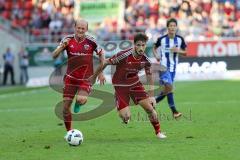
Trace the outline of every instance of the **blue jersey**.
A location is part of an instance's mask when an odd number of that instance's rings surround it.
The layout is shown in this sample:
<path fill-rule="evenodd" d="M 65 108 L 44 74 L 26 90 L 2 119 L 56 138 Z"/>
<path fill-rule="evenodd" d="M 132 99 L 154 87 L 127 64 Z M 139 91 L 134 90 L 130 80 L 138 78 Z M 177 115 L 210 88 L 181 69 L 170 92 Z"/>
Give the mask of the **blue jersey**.
<path fill-rule="evenodd" d="M 156 49 L 157 47 L 157 52 L 159 53 L 160 59 L 160 65 L 166 67 L 168 71 L 173 72 L 177 71 L 176 70 L 176 66 L 178 62 L 178 54 L 176 53 L 172 53 L 170 50 L 170 48 L 174 47 L 174 46 L 183 50 L 187 49 L 186 48 L 186 44 L 183 38 L 184 37 L 182 37 L 178 35 L 174 35 L 176 36 L 172 39 L 170 39 L 168 35 L 163 35 L 165 36 L 160 37 L 155 44 Z"/>

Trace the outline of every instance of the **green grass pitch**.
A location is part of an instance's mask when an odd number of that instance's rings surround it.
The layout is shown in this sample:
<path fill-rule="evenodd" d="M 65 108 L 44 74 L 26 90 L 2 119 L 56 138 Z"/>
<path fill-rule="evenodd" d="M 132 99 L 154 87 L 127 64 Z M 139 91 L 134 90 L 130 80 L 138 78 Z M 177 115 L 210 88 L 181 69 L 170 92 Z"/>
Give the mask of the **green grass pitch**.
<path fill-rule="evenodd" d="M 177 82 L 175 86 L 175 100 L 178 108 L 185 116 L 178 121 L 172 119 L 166 100 L 157 106 L 157 110 L 161 115 L 161 127 L 168 137 L 166 140 L 160 140 L 155 137 L 152 126 L 150 125 L 140 107 L 131 107 L 132 116 L 132 121 L 127 125 L 122 124 L 115 110 L 93 120 L 81 122 L 74 122 L 74 128 L 81 130 L 84 135 L 84 141 L 82 145 L 78 147 L 71 147 L 64 141 L 63 136 L 66 134 L 62 121 L 58 119 L 54 113 L 54 105 L 61 100 L 61 94 L 54 91 L 49 88 L 31 89 L 26 89 L 17 87 L 10 89 L 0 89 L 0 160 L 64 160 L 70 159 L 74 160 L 78 159 L 83 160 L 123 160 L 127 159 L 150 160 L 156 159 L 163 160 L 188 160 L 192 159 L 197 160 L 239 160 L 240 156 L 239 152 L 240 146 L 240 81 L 207 81 L 197 82 Z M 90 98 L 88 103 L 84 106 L 82 112 L 88 110 L 93 106 L 99 103 L 98 99 Z M 102 87 L 94 86 L 105 91 L 112 92 L 112 88 L 109 84 Z M 114 106 L 114 99 L 112 103 Z"/>

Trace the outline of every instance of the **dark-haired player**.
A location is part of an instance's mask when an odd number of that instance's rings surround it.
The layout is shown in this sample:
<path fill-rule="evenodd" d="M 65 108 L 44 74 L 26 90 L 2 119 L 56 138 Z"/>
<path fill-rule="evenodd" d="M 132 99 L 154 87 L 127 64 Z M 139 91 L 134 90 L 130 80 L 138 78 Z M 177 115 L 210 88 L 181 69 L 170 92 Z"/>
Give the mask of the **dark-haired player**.
<path fill-rule="evenodd" d="M 159 38 L 158 39 L 154 46 L 153 51 L 154 55 L 158 62 L 159 60 L 160 62 L 160 68 L 161 70 L 159 71 L 160 85 L 163 85 L 164 87 L 161 93 L 157 96 L 156 97 L 156 101 L 157 103 L 164 99 L 167 96 L 168 103 L 171 110 L 174 118 L 178 118 L 183 114 L 179 112 L 178 112 L 175 105 L 173 93 L 173 84 L 175 76 L 177 64 L 178 62 L 178 55 L 186 55 L 186 44 L 183 38 L 183 37 L 180 36 L 176 34 L 177 30 L 177 20 L 173 18 L 172 18 L 167 21 L 167 27 L 168 33 L 165 35 Z"/>
<path fill-rule="evenodd" d="M 91 79 L 92 83 L 94 83 L 98 74 L 108 65 L 116 65 L 116 70 L 112 78 L 112 83 L 114 87 L 115 91 L 115 97 L 116 105 L 119 115 L 123 122 L 127 124 L 130 119 L 130 110 L 129 105 L 130 97 L 134 102 L 135 104 L 139 104 L 146 112 L 153 127 L 154 127 L 156 136 L 161 139 L 166 137 L 161 131 L 157 113 L 154 107 L 156 103 L 155 101 L 153 88 L 154 82 L 152 75 L 151 68 L 151 64 L 149 60 L 145 54 L 146 44 L 148 38 L 145 34 L 139 33 L 134 36 L 134 47 L 120 52 L 108 59 L 104 62 L 103 66 L 99 66 L 94 75 Z M 145 69 L 147 81 L 150 85 L 150 89 L 149 93 L 146 92 L 144 87 L 142 83 L 140 82 L 138 74 L 141 69 Z"/>

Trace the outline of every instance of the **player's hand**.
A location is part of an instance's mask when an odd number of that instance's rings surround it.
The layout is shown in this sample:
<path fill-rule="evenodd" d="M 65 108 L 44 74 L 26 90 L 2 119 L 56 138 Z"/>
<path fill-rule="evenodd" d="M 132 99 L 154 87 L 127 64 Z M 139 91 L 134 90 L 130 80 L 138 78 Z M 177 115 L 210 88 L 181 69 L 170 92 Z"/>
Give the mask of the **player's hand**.
<path fill-rule="evenodd" d="M 173 47 L 169 50 L 173 53 L 178 53 L 179 52 L 179 48 L 178 48 L 175 46 Z"/>
<path fill-rule="evenodd" d="M 157 62 L 160 62 L 160 58 L 159 57 L 155 57 Z"/>
<path fill-rule="evenodd" d="M 154 108 L 156 106 L 156 102 L 155 97 L 149 97 L 150 102 L 153 106 Z"/>
<path fill-rule="evenodd" d="M 65 38 L 67 39 L 64 39 L 60 46 L 60 47 L 64 48 L 69 44 L 70 38 Z"/>
<path fill-rule="evenodd" d="M 100 81 L 100 85 L 104 85 L 106 81 L 105 76 L 102 74 L 101 73 L 98 77 L 98 81 Z"/>

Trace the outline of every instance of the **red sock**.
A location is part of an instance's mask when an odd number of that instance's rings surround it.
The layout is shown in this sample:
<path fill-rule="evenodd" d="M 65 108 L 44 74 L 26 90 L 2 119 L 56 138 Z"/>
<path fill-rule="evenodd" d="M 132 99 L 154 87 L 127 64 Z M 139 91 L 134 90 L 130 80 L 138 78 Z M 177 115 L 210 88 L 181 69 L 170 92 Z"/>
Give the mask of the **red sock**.
<path fill-rule="evenodd" d="M 150 120 L 151 123 L 154 128 L 155 132 L 155 134 L 158 134 L 160 131 L 160 125 L 159 121 L 154 121 Z"/>
<path fill-rule="evenodd" d="M 64 121 L 65 127 L 67 131 L 71 130 L 71 125 L 72 117 L 71 113 L 69 114 L 64 115 Z"/>

